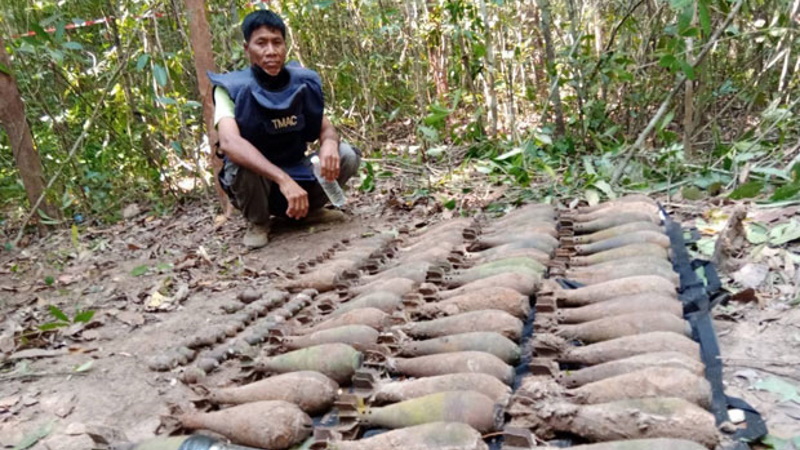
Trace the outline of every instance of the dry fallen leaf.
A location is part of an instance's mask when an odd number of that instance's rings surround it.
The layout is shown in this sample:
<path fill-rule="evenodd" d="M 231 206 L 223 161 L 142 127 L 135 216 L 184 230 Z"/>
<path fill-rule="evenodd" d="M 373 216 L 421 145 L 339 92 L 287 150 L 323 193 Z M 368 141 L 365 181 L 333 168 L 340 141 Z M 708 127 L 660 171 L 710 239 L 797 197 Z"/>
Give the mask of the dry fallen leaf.
<path fill-rule="evenodd" d="M 85 340 L 89 341 L 90 340 L 95 340 L 99 338 L 100 336 L 100 332 L 96 330 L 87 330 L 82 333 L 81 337 Z"/>
<path fill-rule="evenodd" d="M 145 303 L 145 311 L 169 311 L 173 310 L 189 296 L 189 286 L 185 283 L 180 283 L 174 294 L 171 296 L 165 296 L 159 292 L 158 288 L 153 289 L 148 299 Z M 157 286 L 164 286 L 164 281 Z"/>
<path fill-rule="evenodd" d="M 747 288 L 758 288 L 764 281 L 769 271 L 769 267 L 763 264 L 747 263 L 740 269 L 731 275 L 736 282 Z"/>
<path fill-rule="evenodd" d="M 15 341 L 13 336 L 0 336 L 0 353 L 4 354 L 13 352 L 16 347 Z"/>
<path fill-rule="evenodd" d="M 198 246 L 196 253 L 199 256 L 211 265 L 213 265 L 213 262 L 209 256 L 208 252 L 207 251 L 203 245 Z"/>
<path fill-rule="evenodd" d="M 220 215 L 215 216 L 213 220 L 213 229 L 215 230 L 221 227 L 228 221 L 228 217 L 224 214 L 220 214 Z"/>
<path fill-rule="evenodd" d="M 78 435 L 87 433 L 87 428 L 85 424 L 77 422 L 73 422 L 68 425 L 65 430 L 64 433 L 68 435 Z"/>
<path fill-rule="evenodd" d="M 20 395 L 13 396 L 7 397 L 0 399 L 0 411 L 4 411 L 9 409 L 15 405 L 20 401 L 21 397 Z"/>
<path fill-rule="evenodd" d="M 748 288 L 741 291 L 730 296 L 730 301 L 745 302 L 754 302 L 752 301 L 758 302 L 758 297 L 754 288 Z"/>
<path fill-rule="evenodd" d="M 58 394 L 49 396 L 42 398 L 40 402 L 43 409 L 51 412 L 57 416 L 63 418 L 69 415 L 74 410 L 75 404 L 75 394 L 68 394 L 62 395 Z"/>
<path fill-rule="evenodd" d="M 117 319 L 126 324 L 133 326 L 139 326 L 144 325 L 145 319 L 142 314 L 131 311 L 123 311 L 117 314 Z"/>
<path fill-rule="evenodd" d="M 150 296 L 145 305 L 146 310 L 151 311 L 158 310 L 162 310 L 164 304 L 169 302 L 169 298 L 161 294 L 157 290 L 150 295 Z"/>
<path fill-rule="evenodd" d="M 58 277 L 57 280 L 60 284 L 66 286 L 71 284 L 83 278 L 80 274 L 69 275 L 71 274 L 63 274 Z"/>
<path fill-rule="evenodd" d="M 132 203 L 123 209 L 122 214 L 123 218 L 127 220 L 139 215 L 141 212 L 141 210 L 137 203 Z"/>

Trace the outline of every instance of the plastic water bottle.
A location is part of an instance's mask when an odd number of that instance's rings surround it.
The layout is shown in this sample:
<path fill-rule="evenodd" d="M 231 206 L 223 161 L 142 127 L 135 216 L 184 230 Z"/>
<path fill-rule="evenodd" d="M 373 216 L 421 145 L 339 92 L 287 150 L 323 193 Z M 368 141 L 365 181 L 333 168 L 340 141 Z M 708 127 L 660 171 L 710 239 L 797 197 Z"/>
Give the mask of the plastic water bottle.
<path fill-rule="evenodd" d="M 313 155 L 311 159 L 314 174 L 330 201 L 332 205 L 338 208 L 344 205 L 346 201 L 345 195 L 341 187 L 337 181 L 328 181 L 321 175 L 320 162 L 318 155 Z"/>

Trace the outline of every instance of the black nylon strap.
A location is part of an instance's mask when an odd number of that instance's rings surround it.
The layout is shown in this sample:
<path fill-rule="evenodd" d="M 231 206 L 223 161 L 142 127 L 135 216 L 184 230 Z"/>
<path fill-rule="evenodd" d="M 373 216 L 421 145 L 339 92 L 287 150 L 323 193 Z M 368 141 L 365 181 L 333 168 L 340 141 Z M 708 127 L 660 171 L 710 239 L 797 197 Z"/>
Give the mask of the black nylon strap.
<path fill-rule="evenodd" d="M 557 278 L 556 281 L 562 288 L 567 289 L 576 289 L 585 286 L 584 284 L 579 282 L 563 278 Z"/>
<path fill-rule="evenodd" d="M 691 265 L 691 260 L 683 238 L 683 231 L 680 225 L 672 220 L 668 215 L 665 219 L 665 225 L 666 233 L 670 239 L 670 246 L 672 254 L 672 262 L 674 271 L 679 274 L 680 282 L 679 293 L 684 305 L 684 312 L 687 313 L 704 310 L 709 311 L 708 298 L 705 291 L 706 285 L 697 276 Z"/>
<path fill-rule="evenodd" d="M 738 429 L 731 437 L 737 442 L 728 450 L 742 450 L 751 448 L 744 442 L 754 442 L 767 434 L 766 424 L 760 414 L 750 405 L 743 400 L 725 395 L 723 381 L 719 345 L 710 312 L 712 307 L 709 296 L 718 296 L 721 291 L 721 281 L 713 263 L 699 259 L 691 260 L 685 242 L 682 228 L 670 218 L 663 209 L 666 232 L 670 239 L 674 269 L 680 276 L 679 297 L 684 305 L 684 313 L 692 328 L 693 337 L 700 345 L 701 357 L 706 367 L 705 375 L 711 386 L 712 392 L 712 412 L 718 425 L 729 420 L 728 408 L 741 409 L 745 414 L 745 428 Z M 705 281 L 695 273 L 698 268 L 703 268 Z"/>
<path fill-rule="evenodd" d="M 718 424 L 728 421 L 727 401 L 722 382 L 722 364 L 719 358 L 719 346 L 710 316 L 704 312 L 699 311 L 689 314 L 686 318 L 690 323 L 692 327 L 693 339 L 700 343 L 701 357 L 705 366 L 705 376 L 709 380 L 712 391 L 712 411 Z"/>
<path fill-rule="evenodd" d="M 710 261 L 699 259 L 695 259 L 691 261 L 691 266 L 695 273 L 697 269 L 702 268 L 704 272 L 706 288 L 706 291 L 709 296 L 715 296 L 722 288 L 722 284 L 715 265 Z"/>
<path fill-rule="evenodd" d="M 725 396 L 729 407 L 739 409 L 743 411 L 745 415 L 745 421 L 747 424 L 747 428 L 739 429 L 733 434 L 733 438 L 738 441 L 751 442 L 758 441 L 768 433 L 767 427 L 761 415 L 748 403 L 742 399 L 735 397 Z"/>

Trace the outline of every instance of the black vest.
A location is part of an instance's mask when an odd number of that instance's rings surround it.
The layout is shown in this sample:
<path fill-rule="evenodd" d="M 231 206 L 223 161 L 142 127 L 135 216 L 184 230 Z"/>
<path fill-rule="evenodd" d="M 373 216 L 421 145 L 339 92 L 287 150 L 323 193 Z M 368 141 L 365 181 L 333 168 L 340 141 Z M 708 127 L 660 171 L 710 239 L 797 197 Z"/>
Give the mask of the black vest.
<path fill-rule="evenodd" d="M 324 107 L 320 76 L 316 72 L 301 67 L 295 63 L 290 63 L 285 67 L 289 74 L 289 84 L 278 91 L 271 91 L 263 88 L 256 79 L 251 68 L 224 74 L 207 73 L 212 84 L 225 88 L 235 103 L 235 118 L 242 137 L 255 146 L 269 161 L 285 170 L 295 179 L 313 179 L 309 169 L 301 163 L 307 148 L 307 143 L 319 139 Z"/>

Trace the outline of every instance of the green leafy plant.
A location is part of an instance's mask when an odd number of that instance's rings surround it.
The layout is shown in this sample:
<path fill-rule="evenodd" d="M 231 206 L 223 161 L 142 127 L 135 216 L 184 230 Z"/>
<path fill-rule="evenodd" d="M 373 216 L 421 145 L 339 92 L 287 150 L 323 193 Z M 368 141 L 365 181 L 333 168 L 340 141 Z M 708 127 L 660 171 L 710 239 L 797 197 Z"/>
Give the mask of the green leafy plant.
<path fill-rule="evenodd" d="M 769 434 L 761 439 L 760 443 L 770 449 L 779 450 L 792 450 L 800 448 L 800 436 L 796 436 L 788 439 L 781 438 L 774 435 Z"/>
<path fill-rule="evenodd" d="M 775 202 L 793 199 L 797 197 L 800 192 L 800 163 L 794 165 L 791 171 L 793 180 L 785 185 L 779 187 L 775 190 L 770 198 L 770 201 Z"/>
<path fill-rule="evenodd" d="M 80 310 L 76 311 L 75 315 L 71 318 L 60 309 L 53 305 L 49 305 L 48 310 L 50 314 L 55 320 L 43 324 L 38 326 L 38 329 L 42 331 L 50 331 L 58 328 L 67 327 L 79 323 L 87 323 L 91 321 L 96 311 L 90 310 L 82 311 Z"/>
<path fill-rule="evenodd" d="M 147 265 L 139 265 L 131 270 L 131 274 L 132 276 L 137 277 L 141 276 L 145 274 L 149 271 L 150 267 Z"/>

